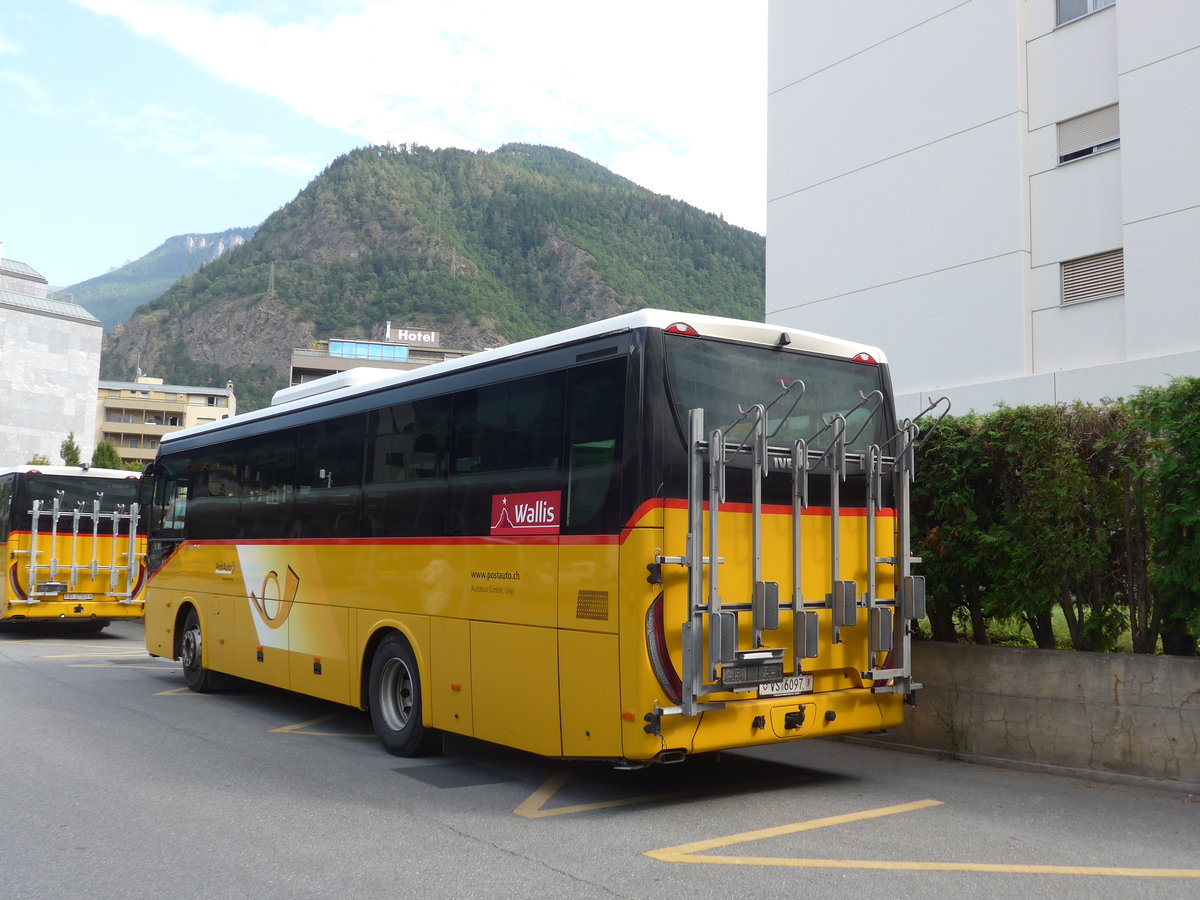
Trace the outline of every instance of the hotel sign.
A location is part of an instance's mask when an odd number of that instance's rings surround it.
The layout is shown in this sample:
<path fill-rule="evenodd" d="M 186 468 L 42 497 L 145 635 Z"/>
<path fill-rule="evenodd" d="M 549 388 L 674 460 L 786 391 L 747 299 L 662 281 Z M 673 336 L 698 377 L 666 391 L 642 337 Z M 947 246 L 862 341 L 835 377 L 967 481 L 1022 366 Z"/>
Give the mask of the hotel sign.
<path fill-rule="evenodd" d="M 435 331 L 428 331 L 398 326 L 394 326 L 388 322 L 385 340 L 414 346 L 424 346 L 435 347 L 440 344 L 440 333 Z"/>

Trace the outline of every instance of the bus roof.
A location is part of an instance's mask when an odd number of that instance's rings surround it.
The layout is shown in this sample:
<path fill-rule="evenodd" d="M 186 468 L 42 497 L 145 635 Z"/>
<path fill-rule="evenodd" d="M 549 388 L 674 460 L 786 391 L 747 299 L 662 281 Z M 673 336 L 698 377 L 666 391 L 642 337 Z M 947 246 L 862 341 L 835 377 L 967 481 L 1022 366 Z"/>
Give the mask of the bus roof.
<path fill-rule="evenodd" d="M 18 466 L 0 467 L 0 476 L 11 474 L 40 474 L 58 476 L 124 478 L 132 480 L 140 479 L 140 473 L 129 470 L 119 470 L 103 468 L 75 466 L 63 466 L 28 464 Z"/>
<path fill-rule="evenodd" d="M 666 330 L 677 324 L 687 325 L 701 337 L 713 337 L 772 346 L 785 345 L 789 348 L 849 359 L 866 352 L 879 364 L 887 363 L 883 351 L 877 347 L 783 326 L 708 315 L 651 309 L 644 309 L 534 338 L 409 370 L 357 368 L 276 391 L 269 407 L 165 435 L 161 438 L 160 445 L 200 433 L 352 396 L 382 387 L 435 378 L 447 373 L 480 367 L 580 341 L 646 328 Z"/>

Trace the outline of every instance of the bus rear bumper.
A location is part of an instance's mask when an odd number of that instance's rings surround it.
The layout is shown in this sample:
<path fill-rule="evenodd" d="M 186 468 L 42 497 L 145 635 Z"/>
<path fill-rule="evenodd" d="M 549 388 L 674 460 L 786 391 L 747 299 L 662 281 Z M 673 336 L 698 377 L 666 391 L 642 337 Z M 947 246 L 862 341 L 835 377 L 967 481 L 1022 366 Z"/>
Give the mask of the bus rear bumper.
<path fill-rule="evenodd" d="M 9 603 L 3 611 L 0 621 L 33 620 L 43 621 L 47 620 L 80 621 L 95 619 L 110 620 L 143 618 L 144 606 L 142 601 L 127 602 L 106 598 L 102 600 L 43 600 L 32 603 Z"/>
<path fill-rule="evenodd" d="M 905 710 L 903 694 L 874 693 L 868 688 L 730 702 L 724 708 L 706 711 L 698 724 L 685 718 L 664 716 L 661 721 L 663 743 L 668 747 L 685 747 L 689 754 L 773 744 L 786 740 L 871 732 L 894 728 L 903 723 Z M 691 741 L 678 742 L 672 738 L 692 734 Z"/>

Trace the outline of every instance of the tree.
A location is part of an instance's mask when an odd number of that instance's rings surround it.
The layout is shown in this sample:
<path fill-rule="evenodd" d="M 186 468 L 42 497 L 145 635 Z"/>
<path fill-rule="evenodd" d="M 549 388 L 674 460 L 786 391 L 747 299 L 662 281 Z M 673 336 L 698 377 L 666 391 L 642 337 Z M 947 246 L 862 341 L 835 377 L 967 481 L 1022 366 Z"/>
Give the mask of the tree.
<path fill-rule="evenodd" d="M 38 453 L 28 460 L 27 465 L 52 465 L 52 460 L 44 454 Z"/>
<path fill-rule="evenodd" d="M 73 430 L 60 446 L 60 454 L 65 465 L 70 466 L 78 466 L 81 462 L 81 452 L 80 448 L 76 442 Z"/>
<path fill-rule="evenodd" d="M 123 463 L 113 443 L 107 439 L 102 439 L 96 446 L 91 463 L 93 467 L 102 468 L 118 469 L 123 467 Z"/>

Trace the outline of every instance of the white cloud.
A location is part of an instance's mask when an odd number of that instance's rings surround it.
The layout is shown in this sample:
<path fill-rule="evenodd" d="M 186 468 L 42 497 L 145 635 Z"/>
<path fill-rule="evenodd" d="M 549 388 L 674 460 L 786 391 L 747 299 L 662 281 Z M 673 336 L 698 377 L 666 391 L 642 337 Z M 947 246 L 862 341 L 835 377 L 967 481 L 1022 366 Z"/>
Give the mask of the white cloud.
<path fill-rule="evenodd" d="M 167 109 L 151 105 L 141 107 L 131 114 L 98 116 L 95 121 L 109 129 L 117 142 L 130 151 L 156 150 L 172 157 L 186 167 L 212 169 L 219 173 L 252 167 L 264 168 L 291 176 L 310 176 L 319 170 L 328 160 L 306 159 L 280 150 L 268 139 L 259 135 L 232 133 L 214 126 L 202 116 L 190 111 Z"/>
<path fill-rule="evenodd" d="M 765 4 L 704 0 L 641 3 L 619 0 L 593 4 L 528 0 L 506 5 L 492 0 L 457 0 L 452 4 L 374 0 L 353 3 L 351 11 L 295 14 L 286 24 L 270 24 L 250 1 L 234 13 L 221 13 L 201 0 L 74 0 L 79 6 L 120 20 L 145 37 L 161 40 L 221 78 L 279 100 L 298 113 L 371 142 L 402 142 L 489 149 L 511 140 L 551 144 L 575 150 L 656 191 L 667 193 L 762 232 L 765 221 Z"/>

